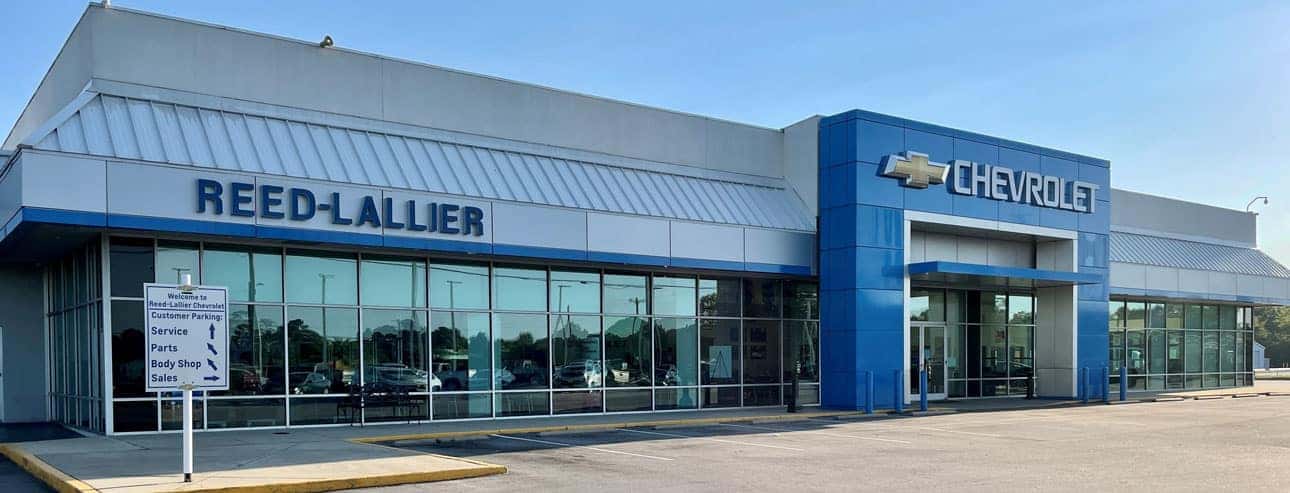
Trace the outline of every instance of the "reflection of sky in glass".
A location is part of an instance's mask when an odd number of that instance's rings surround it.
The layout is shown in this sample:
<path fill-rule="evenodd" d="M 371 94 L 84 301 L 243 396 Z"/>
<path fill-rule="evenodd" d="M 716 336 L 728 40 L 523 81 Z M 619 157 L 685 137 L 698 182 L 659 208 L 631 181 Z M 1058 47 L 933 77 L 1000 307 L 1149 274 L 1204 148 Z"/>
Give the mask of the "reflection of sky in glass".
<path fill-rule="evenodd" d="M 645 303 L 647 298 L 646 289 L 646 278 L 642 276 L 606 274 L 604 278 L 604 313 L 625 314 L 643 314 L 648 313 L 648 307 Z"/>
<path fill-rule="evenodd" d="M 654 280 L 653 303 L 654 314 L 665 315 L 695 315 L 696 311 L 695 301 L 696 297 L 696 280 L 692 278 L 680 278 L 656 276 Z"/>
<path fill-rule="evenodd" d="M 414 260 L 372 259 L 364 258 L 361 267 L 361 298 L 364 305 L 419 307 L 425 307 L 425 263 Z"/>
<path fill-rule="evenodd" d="M 430 270 L 430 290 L 432 308 L 461 309 L 489 309 L 489 270 L 487 266 L 462 264 L 432 264 Z"/>
<path fill-rule="evenodd" d="M 347 257 L 308 256 L 297 254 L 287 255 L 286 262 L 287 301 L 298 303 L 332 304 L 353 305 L 357 304 L 357 272 L 355 259 Z"/>
<path fill-rule="evenodd" d="M 550 285 L 551 311 L 558 312 L 589 313 L 596 313 L 600 311 L 600 285 L 599 274 L 592 272 L 578 272 L 552 271 Z"/>
<path fill-rule="evenodd" d="M 545 270 L 509 268 L 494 268 L 493 276 L 494 290 L 494 309 L 505 310 L 546 311 L 547 307 L 546 292 L 547 284 Z"/>

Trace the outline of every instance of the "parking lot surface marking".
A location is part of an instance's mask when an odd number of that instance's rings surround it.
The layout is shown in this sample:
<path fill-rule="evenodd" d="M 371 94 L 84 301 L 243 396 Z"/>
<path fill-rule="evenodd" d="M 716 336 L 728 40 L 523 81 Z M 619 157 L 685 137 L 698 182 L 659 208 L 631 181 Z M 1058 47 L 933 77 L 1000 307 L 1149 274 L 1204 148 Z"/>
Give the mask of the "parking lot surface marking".
<path fill-rule="evenodd" d="M 559 447 L 578 448 L 591 450 L 606 453 L 622 455 L 664 461 L 672 461 L 672 458 L 663 457 L 613 450 L 590 446 L 527 438 L 496 434 L 491 434 L 490 436 L 498 438 L 535 443 Z"/>
<path fill-rule="evenodd" d="M 640 430 L 636 429 L 625 428 L 618 431 L 677 438 L 684 438 L 711 441 L 723 443 L 742 445 L 784 450 L 800 452 L 805 452 L 805 449 L 791 447 L 730 440 L 704 436 L 698 436 L 650 431 Z"/>
<path fill-rule="evenodd" d="M 833 437 L 873 441 L 903 444 L 911 444 L 911 442 L 903 440 L 864 436 L 834 433 L 826 431 L 813 430 L 776 428 L 763 426 L 735 424 L 726 423 L 721 426 L 770 431 L 781 433 L 807 433 Z"/>

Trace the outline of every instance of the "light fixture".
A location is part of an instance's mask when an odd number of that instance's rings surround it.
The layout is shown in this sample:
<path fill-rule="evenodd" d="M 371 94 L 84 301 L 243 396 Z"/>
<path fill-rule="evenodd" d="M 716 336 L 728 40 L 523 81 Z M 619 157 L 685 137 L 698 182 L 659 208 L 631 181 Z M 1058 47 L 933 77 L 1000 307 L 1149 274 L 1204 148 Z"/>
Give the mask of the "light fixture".
<path fill-rule="evenodd" d="M 1264 196 L 1259 196 L 1251 200 L 1247 205 L 1245 209 L 1245 212 L 1249 213 L 1253 212 L 1249 209 L 1255 204 L 1261 200 L 1263 205 L 1268 205 L 1268 197 Z"/>
<path fill-rule="evenodd" d="M 331 47 L 335 44 L 332 39 L 329 35 L 325 35 L 321 42 L 319 44 L 320 47 L 325 48 Z"/>

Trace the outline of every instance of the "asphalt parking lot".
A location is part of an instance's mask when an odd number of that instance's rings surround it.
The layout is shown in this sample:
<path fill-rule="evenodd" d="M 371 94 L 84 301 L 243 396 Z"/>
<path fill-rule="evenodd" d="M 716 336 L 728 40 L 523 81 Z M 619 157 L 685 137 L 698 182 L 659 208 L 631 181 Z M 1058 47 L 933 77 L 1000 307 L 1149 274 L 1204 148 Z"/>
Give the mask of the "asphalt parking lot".
<path fill-rule="evenodd" d="M 1286 491 L 1290 476 L 1290 397 L 1252 397 L 1233 399 L 1054 408 L 931 416 L 842 420 L 826 419 L 759 424 L 755 423 L 666 428 L 645 428 L 576 433 L 498 435 L 441 443 L 403 443 L 398 446 L 505 465 L 510 471 L 504 475 L 434 484 L 382 488 L 372 491 L 477 491 L 752 490 L 857 491 L 898 489 L 988 491 L 1201 490 Z"/>

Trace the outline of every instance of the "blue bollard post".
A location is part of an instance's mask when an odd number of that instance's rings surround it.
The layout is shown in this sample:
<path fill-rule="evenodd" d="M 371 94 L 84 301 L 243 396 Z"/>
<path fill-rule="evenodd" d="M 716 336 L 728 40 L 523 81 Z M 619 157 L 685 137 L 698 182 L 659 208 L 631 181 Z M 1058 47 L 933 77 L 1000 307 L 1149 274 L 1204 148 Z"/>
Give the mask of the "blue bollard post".
<path fill-rule="evenodd" d="M 865 413 L 871 415 L 874 413 L 874 376 L 872 370 L 866 370 L 866 386 L 865 409 Z"/>
<path fill-rule="evenodd" d="M 1086 367 L 1081 369 L 1081 392 L 1080 392 L 1082 404 L 1088 404 L 1089 400 L 1089 369 Z"/>
<path fill-rule="evenodd" d="M 895 382 L 894 386 L 895 394 L 894 409 L 896 413 L 903 413 L 904 405 L 903 370 L 897 369 L 899 370 L 895 370 Z"/>
<path fill-rule="evenodd" d="M 1123 366 L 1120 369 L 1120 378 L 1119 401 L 1127 401 L 1127 367 Z"/>
<path fill-rule="evenodd" d="M 922 368 L 919 373 L 920 389 L 920 399 L 919 408 L 921 412 L 926 412 L 928 408 L 928 393 L 927 389 L 928 381 L 928 376 L 926 368 Z"/>
<path fill-rule="evenodd" d="M 1108 367 L 1104 366 L 1102 374 L 1103 378 L 1102 379 L 1103 387 L 1102 385 L 1103 402 L 1110 404 L 1110 399 L 1109 376 L 1110 376 Z"/>

